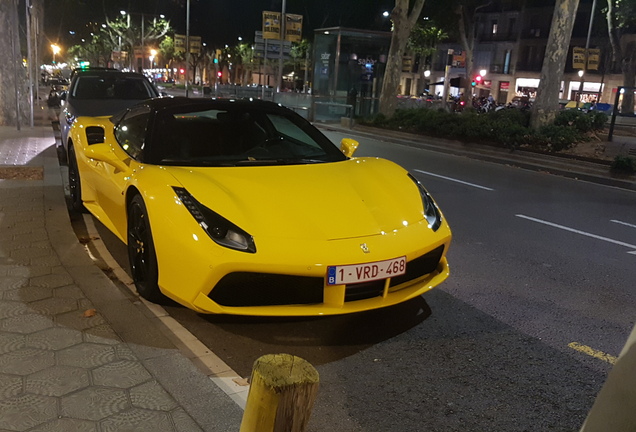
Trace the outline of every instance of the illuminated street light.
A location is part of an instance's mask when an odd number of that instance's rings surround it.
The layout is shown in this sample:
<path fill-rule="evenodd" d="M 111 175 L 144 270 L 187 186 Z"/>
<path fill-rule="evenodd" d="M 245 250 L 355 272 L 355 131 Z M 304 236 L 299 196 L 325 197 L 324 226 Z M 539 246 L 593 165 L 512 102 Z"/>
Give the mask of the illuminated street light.
<path fill-rule="evenodd" d="M 51 47 L 53 55 L 53 59 L 52 63 L 55 64 L 56 62 L 55 57 L 61 50 L 61 48 L 56 44 L 51 44 L 50 48 Z"/>

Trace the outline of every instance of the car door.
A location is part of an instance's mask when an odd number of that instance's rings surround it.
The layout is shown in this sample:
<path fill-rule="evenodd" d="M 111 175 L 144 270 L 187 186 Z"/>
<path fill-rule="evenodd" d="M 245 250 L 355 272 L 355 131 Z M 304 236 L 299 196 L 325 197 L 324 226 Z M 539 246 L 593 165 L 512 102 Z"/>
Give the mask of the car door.
<path fill-rule="evenodd" d="M 125 189 L 139 164 L 139 160 L 144 150 L 150 114 L 149 106 L 141 105 L 129 110 L 115 127 L 114 132 L 115 143 L 110 143 L 117 158 L 121 160 L 128 169 L 122 169 L 111 164 L 99 162 L 94 165 L 95 175 L 95 193 L 99 205 L 119 233 L 125 233 L 126 225 Z"/>

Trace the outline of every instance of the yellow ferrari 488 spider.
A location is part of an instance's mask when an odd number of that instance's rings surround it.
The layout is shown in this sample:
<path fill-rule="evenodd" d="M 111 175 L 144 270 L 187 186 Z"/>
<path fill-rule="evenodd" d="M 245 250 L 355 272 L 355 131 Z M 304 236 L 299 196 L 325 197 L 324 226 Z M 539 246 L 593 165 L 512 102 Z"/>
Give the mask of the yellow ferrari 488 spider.
<path fill-rule="evenodd" d="M 278 104 L 256 100 L 158 98 L 142 102 L 113 117 L 79 117 L 71 127 L 69 146 L 69 181 L 72 205 L 77 210 L 88 210 L 127 245 L 131 274 L 140 295 L 151 301 L 160 301 L 166 296 L 198 312 L 255 315 L 324 315 L 349 313 L 394 305 L 420 295 L 444 281 L 449 273 L 446 255 L 451 239 L 451 231 L 433 199 L 417 179 L 393 162 L 377 158 L 353 158 L 358 142 L 344 138 L 339 149 L 308 121 Z"/>

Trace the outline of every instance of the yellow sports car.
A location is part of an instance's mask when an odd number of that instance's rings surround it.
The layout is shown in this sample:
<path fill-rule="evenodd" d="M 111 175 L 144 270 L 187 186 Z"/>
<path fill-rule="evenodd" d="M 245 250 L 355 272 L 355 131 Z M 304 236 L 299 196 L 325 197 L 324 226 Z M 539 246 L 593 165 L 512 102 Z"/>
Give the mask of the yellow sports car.
<path fill-rule="evenodd" d="M 450 274 L 446 257 L 452 234 L 438 207 L 420 182 L 398 165 L 380 158 L 352 158 L 358 142 L 343 138 L 340 149 L 301 116 L 277 104 L 256 100 L 160 98 L 143 102 L 114 117 L 79 117 L 71 127 L 69 150 L 69 178 L 72 206 L 77 210 L 88 210 L 127 245 L 131 271 L 138 293 L 150 301 L 160 301 L 166 296 L 198 312 L 252 315 L 324 315 L 349 313 L 394 305 L 420 295 L 444 281 Z"/>

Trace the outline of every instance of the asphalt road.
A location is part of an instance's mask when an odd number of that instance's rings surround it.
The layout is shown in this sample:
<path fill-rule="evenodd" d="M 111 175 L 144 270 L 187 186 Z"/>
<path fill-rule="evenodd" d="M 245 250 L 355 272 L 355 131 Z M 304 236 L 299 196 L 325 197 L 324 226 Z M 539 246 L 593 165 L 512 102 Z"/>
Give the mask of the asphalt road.
<path fill-rule="evenodd" d="M 608 373 L 612 356 L 617 356 L 634 324 L 636 265 L 636 227 L 635 196 L 632 192 L 486 162 L 412 148 L 362 137 L 357 156 L 381 156 L 396 161 L 418 177 L 436 199 L 453 230 L 454 238 L 449 254 L 451 277 L 442 285 L 416 300 L 384 310 L 336 317 L 281 319 L 199 315 L 179 306 L 168 306 L 167 311 L 242 376 L 249 376 L 254 360 L 263 354 L 284 352 L 302 356 L 318 369 L 322 383 L 310 424 L 312 431 L 578 431 Z M 125 247 L 102 229 L 102 237 L 115 257 L 125 266 Z M 329 130 L 325 133 L 337 143 L 343 135 Z"/>

